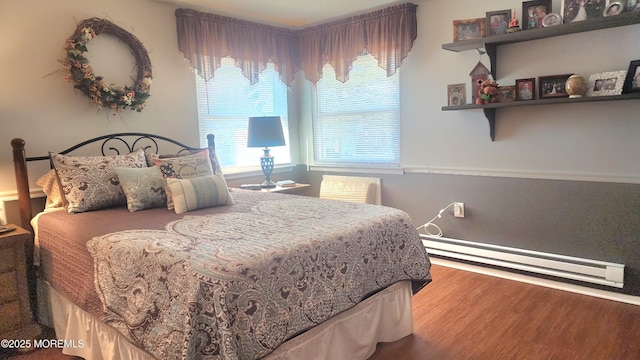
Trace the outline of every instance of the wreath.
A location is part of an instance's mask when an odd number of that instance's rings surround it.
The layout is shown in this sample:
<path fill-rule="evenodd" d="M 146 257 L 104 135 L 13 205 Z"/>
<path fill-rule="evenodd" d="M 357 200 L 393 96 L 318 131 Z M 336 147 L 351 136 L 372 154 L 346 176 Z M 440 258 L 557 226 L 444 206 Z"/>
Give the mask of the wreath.
<path fill-rule="evenodd" d="M 146 100 L 148 99 L 152 76 L 150 59 L 146 50 L 142 44 L 136 37 L 120 27 L 105 19 L 92 18 L 81 21 L 73 35 L 65 43 L 66 58 L 62 62 L 66 72 L 65 80 L 74 83 L 74 87 L 84 93 L 97 105 L 99 109 L 108 108 L 116 111 L 128 108 L 140 112 L 144 107 Z M 131 49 L 135 58 L 137 67 L 137 76 L 132 87 L 128 86 L 122 87 L 105 83 L 103 77 L 95 75 L 85 55 L 88 43 L 102 33 L 115 36 L 125 42 Z"/>

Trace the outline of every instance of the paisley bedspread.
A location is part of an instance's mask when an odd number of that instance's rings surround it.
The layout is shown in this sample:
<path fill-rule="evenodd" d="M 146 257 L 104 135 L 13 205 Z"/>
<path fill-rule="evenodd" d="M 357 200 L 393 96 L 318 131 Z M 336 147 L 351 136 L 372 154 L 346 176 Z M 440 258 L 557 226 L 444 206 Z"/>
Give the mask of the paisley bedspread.
<path fill-rule="evenodd" d="M 164 229 L 125 230 L 94 237 L 86 244 L 94 262 L 96 290 L 103 306 L 102 320 L 128 337 L 132 343 L 147 350 L 158 359 L 256 359 L 267 355 L 283 342 L 349 308 L 383 288 L 400 280 L 414 280 L 417 289 L 430 280 L 428 258 L 416 231 L 407 214 L 397 209 L 296 196 L 270 194 L 257 200 L 242 211 L 232 211 L 233 205 L 215 214 L 190 213 L 166 224 Z M 236 194 L 240 204 L 247 203 L 241 194 Z"/>

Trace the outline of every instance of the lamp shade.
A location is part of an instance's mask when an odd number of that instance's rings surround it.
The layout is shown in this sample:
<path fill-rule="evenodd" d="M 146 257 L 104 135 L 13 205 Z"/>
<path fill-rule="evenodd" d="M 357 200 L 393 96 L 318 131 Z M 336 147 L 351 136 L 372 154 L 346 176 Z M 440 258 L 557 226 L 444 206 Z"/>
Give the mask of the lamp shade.
<path fill-rule="evenodd" d="M 280 116 L 269 116 L 267 117 L 250 117 L 248 125 L 248 147 L 264 147 L 281 146 L 285 145 L 285 141 Z"/>

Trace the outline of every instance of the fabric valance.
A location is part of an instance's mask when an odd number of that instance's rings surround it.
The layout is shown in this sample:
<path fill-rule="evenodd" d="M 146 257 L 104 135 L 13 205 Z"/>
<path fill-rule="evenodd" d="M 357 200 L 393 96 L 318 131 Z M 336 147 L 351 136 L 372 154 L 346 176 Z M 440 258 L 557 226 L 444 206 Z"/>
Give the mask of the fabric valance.
<path fill-rule="evenodd" d="M 215 70 L 220 66 L 221 58 L 228 56 L 234 58 L 237 66 L 241 68 L 244 75 L 253 83 L 257 82 L 258 76 L 268 62 L 273 62 L 282 80 L 289 86 L 293 80 L 296 71 L 302 69 L 307 79 L 315 84 L 321 76 L 323 66 L 328 63 L 334 67 L 338 80 L 346 81 L 353 61 L 363 52 L 371 53 L 388 75 L 393 75 L 409 52 L 417 35 L 417 22 L 416 13 L 417 5 L 407 3 L 298 30 L 275 27 L 187 9 L 176 9 L 178 41 L 179 49 L 189 61 L 197 73 L 206 80 L 212 79 Z"/>

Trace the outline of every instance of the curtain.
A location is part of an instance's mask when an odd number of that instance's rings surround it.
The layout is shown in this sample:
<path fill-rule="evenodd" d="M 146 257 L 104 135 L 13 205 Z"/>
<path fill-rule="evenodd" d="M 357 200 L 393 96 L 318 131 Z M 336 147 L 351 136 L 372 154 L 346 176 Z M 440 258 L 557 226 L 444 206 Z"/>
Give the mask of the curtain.
<path fill-rule="evenodd" d="M 408 54 L 417 36 L 416 4 L 406 3 L 365 14 L 311 27 L 298 31 L 298 51 L 299 61 L 298 65 L 305 73 L 305 77 L 310 81 L 315 84 L 322 75 L 322 67 L 328 62 L 334 69 L 338 80 L 342 82 L 346 81 L 353 61 L 363 52 L 367 52 L 374 56 L 378 61 L 379 66 L 386 70 L 388 76 L 393 75 L 400 66 L 402 61 Z"/>
<path fill-rule="evenodd" d="M 178 47 L 185 57 L 190 62 L 196 73 L 206 80 L 213 78 L 214 72 L 221 64 L 221 59 L 225 57 L 232 57 L 235 61 L 235 65 L 242 69 L 243 75 L 249 79 L 251 84 L 255 84 L 258 80 L 258 76 L 265 69 L 267 62 L 273 62 L 284 84 L 290 85 L 294 78 L 296 69 L 295 32 L 287 29 L 249 22 L 213 14 L 205 13 L 189 9 L 176 9 Z"/>
<path fill-rule="evenodd" d="M 179 49 L 197 73 L 206 80 L 212 79 L 215 70 L 220 66 L 221 58 L 229 56 L 235 59 L 237 65 L 252 84 L 256 82 L 259 74 L 265 67 L 268 62 L 273 62 L 284 83 L 290 85 L 298 68 L 304 70 L 306 78 L 315 84 L 322 74 L 322 67 L 328 63 L 335 69 L 337 79 L 343 82 L 347 80 L 352 62 L 362 53 L 367 52 L 373 55 L 389 76 L 394 74 L 410 50 L 417 35 L 416 5 L 407 3 L 299 30 L 292 30 L 254 23 L 188 9 L 176 9 L 178 41 Z"/>

